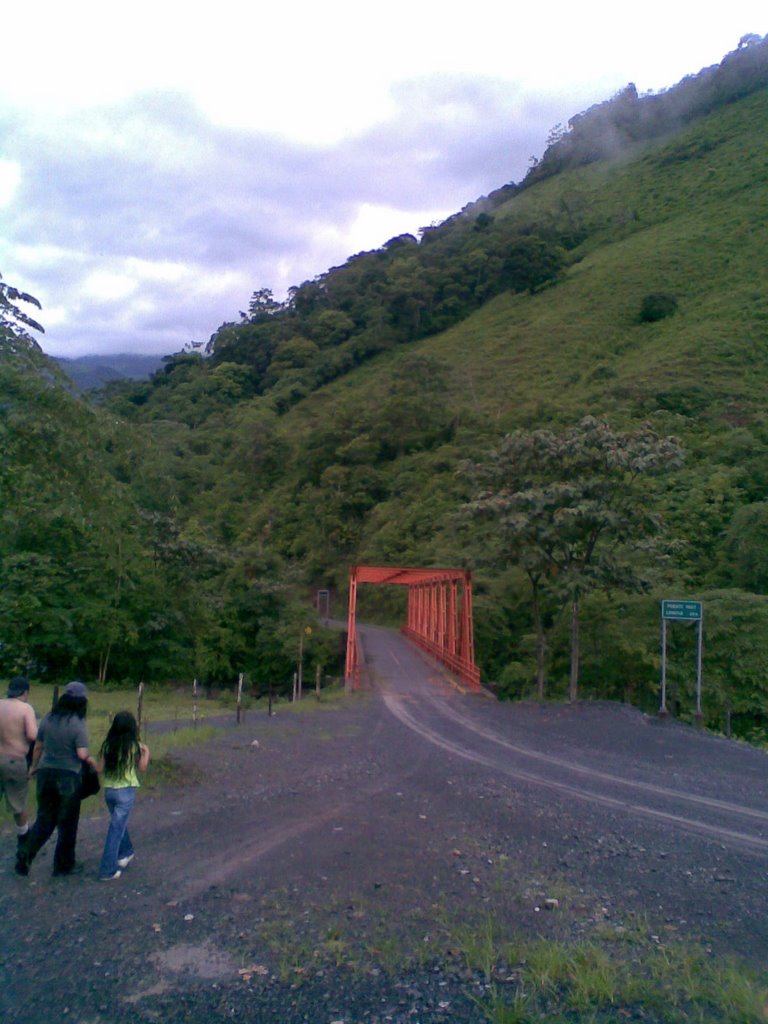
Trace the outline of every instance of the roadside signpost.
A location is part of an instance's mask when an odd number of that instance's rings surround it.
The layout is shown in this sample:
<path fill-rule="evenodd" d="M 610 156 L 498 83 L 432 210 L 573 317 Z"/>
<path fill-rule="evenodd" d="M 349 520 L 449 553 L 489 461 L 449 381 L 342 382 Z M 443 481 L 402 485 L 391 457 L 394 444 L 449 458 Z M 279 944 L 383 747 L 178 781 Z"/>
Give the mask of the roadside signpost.
<path fill-rule="evenodd" d="M 696 696 L 695 720 L 700 724 L 703 717 L 701 703 L 702 673 L 703 602 L 693 600 L 672 600 L 666 599 L 661 601 L 662 669 L 659 715 L 666 716 L 668 712 L 666 701 L 666 665 L 667 643 L 667 621 L 697 622 Z"/>
<path fill-rule="evenodd" d="M 662 620 L 668 620 L 701 621 L 702 617 L 702 602 L 689 600 L 662 600 Z"/>
<path fill-rule="evenodd" d="M 242 695 L 244 679 L 244 673 L 239 674 L 237 689 L 236 718 L 236 722 L 239 726 L 241 722 L 242 714 Z"/>
<path fill-rule="evenodd" d="M 327 589 L 321 589 L 317 591 L 317 599 L 316 597 L 318 614 L 321 617 L 327 622 L 330 616 L 330 591 Z"/>

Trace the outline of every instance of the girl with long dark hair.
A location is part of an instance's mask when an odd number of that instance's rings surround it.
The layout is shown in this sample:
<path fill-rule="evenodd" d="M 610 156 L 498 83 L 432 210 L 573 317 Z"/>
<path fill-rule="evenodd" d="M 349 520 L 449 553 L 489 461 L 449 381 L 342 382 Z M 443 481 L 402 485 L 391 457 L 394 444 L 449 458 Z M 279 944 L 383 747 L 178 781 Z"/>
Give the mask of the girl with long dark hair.
<path fill-rule="evenodd" d="M 95 761 L 88 753 L 88 738 L 85 720 L 87 712 L 87 689 L 81 681 L 68 683 L 53 709 L 41 722 L 34 748 L 29 775 L 37 775 L 37 818 L 18 850 L 15 871 L 21 875 L 27 875 L 34 857 L 56 829 L 57 839 L 53 861 L 53 876 L 70 875 L 75 869 L 75 850 L 80 813 L 82 764 L 86 762 L 95 768 Z"/>
<path fill-rule="evenodd" d="M 105 800 L 110 813 L 110 821 L 99 871 L 99 880 L 113 880 L 119 878 L 134 856 L 134 851 L 127 827 L 139 785 L 138 772 L 145 770 L 149 762 L 149 748 L 140 741 L 137 721 L 130 711 L 122 711 L 115 714 L 101 749 Z"/>

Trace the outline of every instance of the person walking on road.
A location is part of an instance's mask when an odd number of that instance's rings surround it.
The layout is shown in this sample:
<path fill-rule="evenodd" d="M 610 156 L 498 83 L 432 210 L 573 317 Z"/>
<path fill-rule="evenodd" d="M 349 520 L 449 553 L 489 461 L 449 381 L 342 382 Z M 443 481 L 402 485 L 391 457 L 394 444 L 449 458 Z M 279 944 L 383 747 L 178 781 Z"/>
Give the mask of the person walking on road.
<path fill-rule="evenodd" d="M 130 711 L 121 711 L 115 715 L 101 749 L 101 768 L 103 768 L 105 801 L 110 814 L 110 821 L 99 871 L 100 880 L 113 880 L 119 878 L 134 856 L 134 850 L 127 828 L 128 822 L 140 784 L 138 774 L 147 768 L 150 756 L 148 747 L 140 742 L 137 720 Z"/>
<path fill-rule="evenodd" d="M 0 700 L 0 798 L 4 797 L 15 822 L 17 835 L 17 847 L 21 846 L 29 829 L 27 810 L 28 780 L 28 754 L 37 737 L 37 720 L 34 710 L 29 702 L 29 683 L 25 676 L 16 676 L 10 681 L 6 699 Z"/>
<path fill-rule="evenodd" d="M 36 820 L 18 851 L 15 869 L 18 874 L 26 876 L 37 853 L 56 829 L 58 834 L 53 861 L 53 876 L 65 876 L 75 872 L 75 850 L 80 813 L 82 764 L 87 763 L 96 768 L 95 760 L 89 755 L 86 723 L 87 705 L 87 689 L 81 681 L 73 681 L 67 685 L 52 711 L 41 720 L 33 753 L 30 775 L 37 775 L 37 793 L 38 811 Z"/>

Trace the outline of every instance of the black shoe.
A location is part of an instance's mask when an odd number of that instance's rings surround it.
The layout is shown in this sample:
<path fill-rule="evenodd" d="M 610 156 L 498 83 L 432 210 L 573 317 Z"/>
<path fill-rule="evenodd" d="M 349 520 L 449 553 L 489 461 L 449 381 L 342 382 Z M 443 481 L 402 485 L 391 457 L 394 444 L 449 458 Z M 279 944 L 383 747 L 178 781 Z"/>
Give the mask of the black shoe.
<path fill-rule="evenodd" d="M 83 864 L 77 863 L 70 868 L 65 870 L 58 868 L 54 868 L 52 875 L 54 877 L 65 877 L 83 873 Z"/>
<path fill-rule="evenodd" d="M 21 851 L 17 855 L 14 870 L 18 875 L 26 877 L 29 873 L 29 863 Z"/>

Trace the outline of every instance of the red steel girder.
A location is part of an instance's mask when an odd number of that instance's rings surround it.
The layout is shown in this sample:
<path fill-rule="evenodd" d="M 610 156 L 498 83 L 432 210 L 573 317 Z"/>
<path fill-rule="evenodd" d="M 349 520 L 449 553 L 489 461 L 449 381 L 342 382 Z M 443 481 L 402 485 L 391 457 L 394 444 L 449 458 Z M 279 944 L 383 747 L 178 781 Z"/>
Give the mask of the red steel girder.
<path fill-rule="evenodd" d="M 480 674 L 474 660 L 471 577 L 469 570 L 457 569 L 357 565 L 351 568 L 346 669 L 346 677 L 357 687 L 359 680 L 359 654 L 356 627 L 357 586 L 361 583 L 368 583 L 405 586 L 409 588 L 407 620 L 402 630 L 406 636 L 445 664 L 474 689 L 480 688 Z"/>

